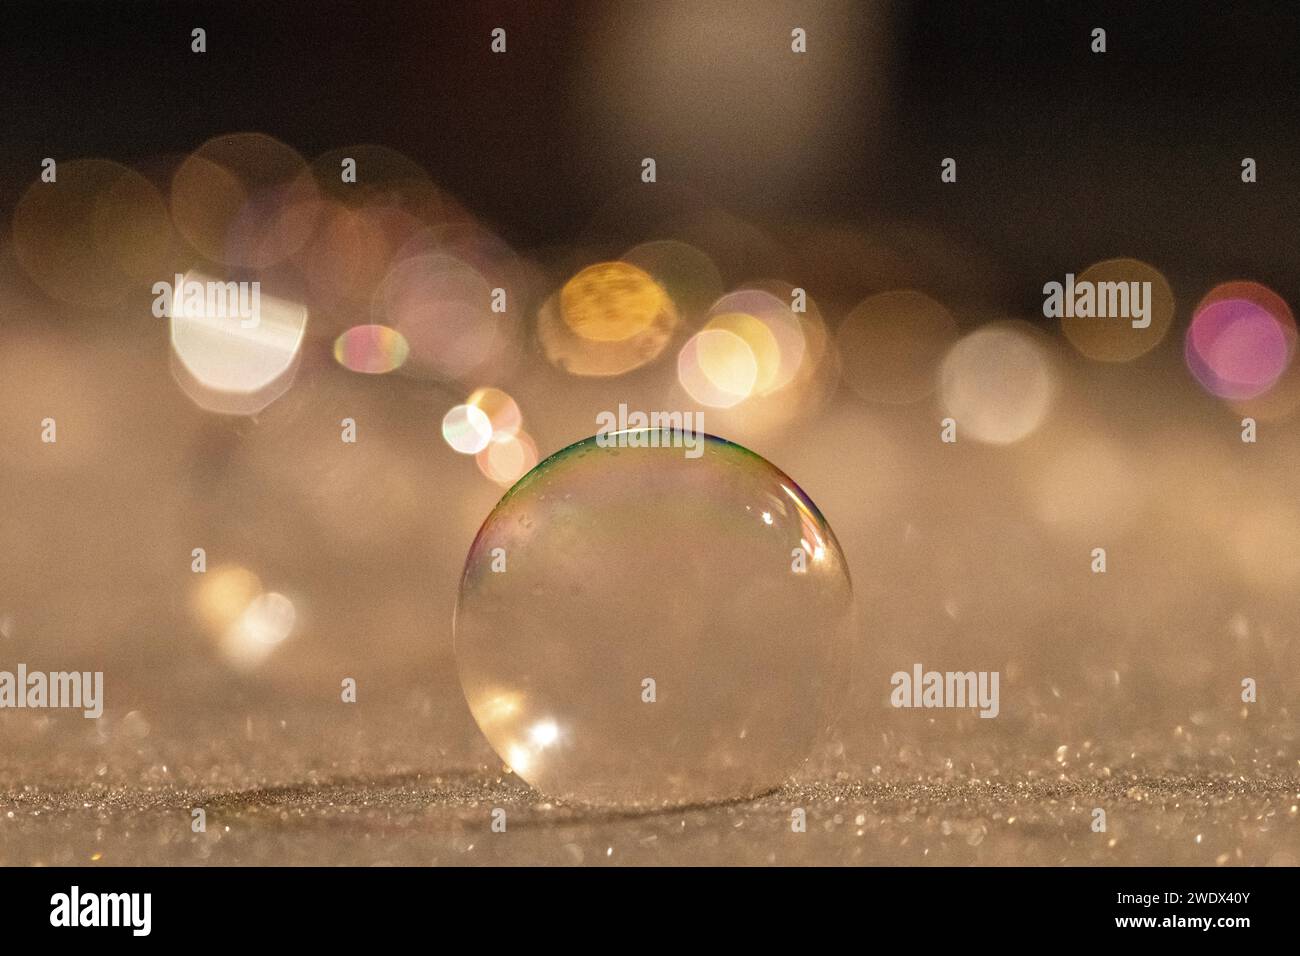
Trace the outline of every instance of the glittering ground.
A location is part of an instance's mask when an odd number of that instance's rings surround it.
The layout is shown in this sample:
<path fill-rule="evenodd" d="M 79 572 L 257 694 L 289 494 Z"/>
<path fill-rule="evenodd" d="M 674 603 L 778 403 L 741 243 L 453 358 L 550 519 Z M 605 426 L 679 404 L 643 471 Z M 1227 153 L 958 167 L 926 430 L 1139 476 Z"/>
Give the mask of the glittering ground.
<path fill-rule="evenodd" d="M 755 801 L 640 815 L 554 807 L 512 780 L 472 773 L 394 775 L 367 780 L 346 777 L 246 789 L 155 787 L 24 788 L 5 794 L 6 863 L 415 865 L 438 864 L 898 864 L 1295 865 L 1299 851 L 1296 778 L 1216 775 L 1156 776 L 1128 773 L 1101 780 L 1081 774 L 1052 774 L 1046 765 L 1042 775 L 1028 772 L 1003 779 L 880 776 L 861 781 L 792 784 Z M 1090 834 L 1087 823 L 1094 806 L 1125 819 L 1106 834 Z M 206 834 L 187 833 L 190 807 L 207 807 L 210 824 Z M 507 810 L 507 832 L 491 833 L 485 821 L 495 806 Z M 790 808 L 805 807 L 809 823 L 806 834 L 791 833 Z"/>
<path fill-rule="evenodd" d="M 965 760 L 890 740 L 891 759 L 855 772 L 844 755 L 823 760 L 816 776 L 751 801 L 650 813 L 598 811 L 550 803 L 500 768 L 467 722 L 415 699 L 378 719 L 323 710 L 305 723 L 250 717 L 241 724 L 183 720 L 186 736 L 144 725 L 138 715 L 102 730 L 66 735 L 58 755 L 42 746 L 60 731 L 81 730 L 68 718 L 30 720 L 5 714 L 4 735 L 22 740 L 23 765 L 6 769 L 0 794 L 0 863 L 49 865 L 217 864 L 360 865 L 582 864 L 1089 865 L 1296 865 L 1300 860 L 1300 776 L 1270 759 L 1267 739 L 1242 723 L 1235 733 L 1207 728 L 1202 740 L 1189 725 L 1163 744 L 1133 736 L 1131 752 L 1109 756 L 1091 742 L 1052 750 L 1046 736 L 970 740 L 958 749 Z M 439 748 L 422 741 L 423 732 L 439 724 L 466 747 Z M 506 833 L 491 832 L 491 814 L 496 807 L 506 811 Z M 1107 832 L 1091 831 L 1094 807 L 1107 811 Z M 191 831 L 192 809 L 206 810 L 206 832 Z M 806 811 L 806 833 L 791 831 L 792 810 Z M 380 740 L 364 731 L 372 721 L 393 731 Z M 37 762 L 47 783 L 31 783 Z"/>

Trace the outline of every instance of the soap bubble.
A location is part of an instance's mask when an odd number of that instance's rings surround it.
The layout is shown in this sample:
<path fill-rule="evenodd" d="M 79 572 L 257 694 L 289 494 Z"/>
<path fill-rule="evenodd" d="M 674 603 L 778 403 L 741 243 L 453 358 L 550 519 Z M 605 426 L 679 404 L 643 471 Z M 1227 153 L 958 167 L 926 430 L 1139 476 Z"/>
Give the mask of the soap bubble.
<path fill-rule="evenodd" d="M 852 589 L 844 554 L 820 511 L 792 480 L 760 456 L 726 440 L 664 429 L 644 429 L 580 441 L 545 460 L 516 483 L 485 521 L 467 557 L 455 615 L 455 649 L 462 687 L 474 717 L 493 748 L 515 773 L 550 796 L 596 805 L 658 807 L 743 798 L 777 787 L 801 766 L 819 740 L 844 689 Z"/>

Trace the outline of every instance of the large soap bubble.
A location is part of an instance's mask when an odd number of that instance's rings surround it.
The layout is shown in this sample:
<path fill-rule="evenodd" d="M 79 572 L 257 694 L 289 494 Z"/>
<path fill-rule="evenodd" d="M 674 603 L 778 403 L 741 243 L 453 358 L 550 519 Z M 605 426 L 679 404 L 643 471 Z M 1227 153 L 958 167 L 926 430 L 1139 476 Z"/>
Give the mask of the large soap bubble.
<path fill-rule="evenodd" d="M 739 445 L 699 433 L 653 428 L 585 439 L 546 459 L 516 483 L 488 517 L 468 555 L 455 615 L 455 647 L 462 687 L 476 721 L 504 763 L 547 795 L 601 805 L 656 807 L 749 797 L 778 786 L 800 767 L 821 737 L 846 680 L 846 645 L 853 593 L 844 554 L 824 518 L 801 488 L 769 462 Z"/>

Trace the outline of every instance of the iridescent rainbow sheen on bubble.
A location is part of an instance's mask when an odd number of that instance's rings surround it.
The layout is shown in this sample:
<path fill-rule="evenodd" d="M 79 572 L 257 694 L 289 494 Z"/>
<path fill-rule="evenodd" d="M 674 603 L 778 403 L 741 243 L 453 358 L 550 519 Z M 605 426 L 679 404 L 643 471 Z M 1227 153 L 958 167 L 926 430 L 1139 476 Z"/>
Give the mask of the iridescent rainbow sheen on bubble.
<path fill-rule="evenodd" d="M 716 436 L 668 429 L 636 429 L 576 442 L 537 465 L 505 494 L 479 531 L 466 561 L 454 621 L 457 663 L 466 700 L 486 738 L 515 773 L 549 795 L 597 805 L 664 806 L 746 797 L 780 785 L 808 756 L 843 696 L 853 589 L 843 552 L 821 513 L 795 482 L 756 453 Z M 658 690 L 653 706 L 642 697 L 649 685 Z"/>

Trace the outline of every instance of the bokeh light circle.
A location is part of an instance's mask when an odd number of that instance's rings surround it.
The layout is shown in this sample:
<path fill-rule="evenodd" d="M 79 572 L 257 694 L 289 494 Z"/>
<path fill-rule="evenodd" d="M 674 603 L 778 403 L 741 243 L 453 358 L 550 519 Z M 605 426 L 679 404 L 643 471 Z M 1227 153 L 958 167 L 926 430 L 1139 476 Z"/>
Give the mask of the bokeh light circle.
<path fill-rule="evenodd" d="M 210 290 L 235 286 L 193 270 L 182 277 L 183 290 L 173 290 L 169 321 L 172 373 L 179 386 L 200 408 L 221 414 L 248 415 L 257 414 L 289 390 L 295 378 L 308 319 L 307 309 L 299 303 L 260 292 L 257 317 L 248 319 L 212 311 L 189 296 L 187 290 L 193 288 Z"/>
<path fill-rule="evenodd" d="M 549 363 L 572 375 L 586 377 L 612 377 L 622 375 L 647 365 L 659 357 L 671 339 L 677 324 L 675 310 L 664 310 L 659 313 L 660 321 L 650 324 L 625 340 L 605 341 L 586 338 L 575 333 L 561 317 L 560 293 L 548 297 L 538 310 L 536 321 L 537 339 Z"/>
<path fill-rule="evenodd" d="M 120 301 L 134 286 L 148 290 L 152 280 L 170 280 L 168 255 L 173 241 L 167 207 L 159 191 L 140 174 L 119 164 L 103 160 L 73 160 L 58 164 L 56 182 L 34 182 L 20 199 L 13 218 L 14 253 L 23 270 L 48 296 L 69 305 L 101 307 Z"/>
<path fill-rule="evenodd" d="M 958 424 L 958 439 L 968 436 L 985 443 L 1003 445 L 1020 441 L 1038 428 L 1048 413 L 1056 391 L 1054 374 L 1043 348 L 1033 338 L 1029 327 L 1006 323 L 986 326 L 966 335 L 950 349 L 940 368 L 940 397 L 945 410 Z"/>
<path fill-rule="evenodd" d="M 487 415 L 492 428 L 494 441 L 502 441 L 517 434 L 522 424 L 522 415 L 518 405 L 510 395 L 501 389 L 492 387 L 482 387 L 474 391 L 466 400 L 466 404 L 480 409 Z"/>
<path fill-rule="evenodd" d="M 711 316 L 705 331 L 720 330 L 728 332 L 741 339 L 748 347 L 754 361 L 755 369 L 754 381 L 744 393 L 765 394 L 773 390 L 781 369 L 781 348 L 768 326 L 754 316 L 738 312 L 729 312 Z M 721 381 L 713 379 L 713 373 L 705 366 L 705 372 L 720 388 L 735 383 L 735 370 L 720 366 L 716 373 L 722 376 Z M 738 350 L 719 351 L 717 358 L 726 361 L 728 354 Z M 702 355 L 708 355 L 712 348 L 706 344 L 701 344 Z M 718 337 L 706 336 L 704 343 L 719 341 Z"/>
<path fill-rule="evenodd" d="M 862 301 L 844 318 L 835 334 L 847 385 L 860 397 L 867 401 L 894 404 L 906 404 L 918 401 L 934 391 L 939 364 L 959 334 L 956 323 L 948 308 L 923 293 L 912 290 L 900 290 L 873 295 Z"/>
<path fill-rule="evenodd" d="M 1098 361 L 1115 362 L 1131 361 L 1155 348 L 1166 336 L 1173 323 L 1175 300 L 1168 281 L 1159 270 L 1148 264 L 1132 258 L 1115 258 L 1096 263 L 1077 276 L 1074 284 L 1091 283 L 1098 304 L 1105 299 L 1107 311 L 1122 311 L 1127 303 L 1128 316 L 1089 317 L 1065 316 L 1060 319 L 1063 334 L 1082 355 Z M 1135 313 L 1134 282 L 1145 303 L 1145 315 L 1139 319 Z M 1135 320 L 1145 327 L 1134 327 Z"/>
<path fill-rule="evenodd" d="M 1230 298 L 1215 300 L 1198 309 L 1187 332 L 1184 351 L 1188 368 L 1204 389 L 1221 398 L 1233 400 L 1250 399 L 1269 391 L 1279 380 L 1291 359 L 1294 345 L 1294 332 L 1289 338 L 1281 322 L 1262 306 L 1251 300 Z"/>
<path fill-rule="evenodd" d="M 675 309 L 666 293 L 650 275 L 628 263 L 615 261 L 594 264 L 582 270 L 565 284 L 560 293 L 561 316 L 569 329 L 582 338 L 600 342 L 619 342 L 627 340 L 650 328 L 676 323 Z"/>
<path fill-rule="evenodd" d="M 410 349 L 403 336 L 395 330 L 383 325 L 371 324 L 352 327 L 340 335 L 334 344 L 334 357 L 339 364 L 351 371 L 368 374 L 384 374 L 400 368 L 407 358 Z"/>
<path fill-rule="evenodd" d="M 509 335 L 503 315 L 491 311 L 492 290 L 484 278 L 468 264 L 448 255 L 430 254 L 413 257 L 396 265 L 387 275 L 376 295 L 376 319 L 398 330 L 410 345 L 410 362 L 440 380 L 459 381 L 485 373 L 503 354 Z"/>
<path fill-rule="evenodd" d="M 695 335 L 683 346 L 678 357 L 678 375 L 681 385 L 693 399 L 701 404 L 718 408 L 730 408 L 749 397 L 758 379 L 759 364 L 749 344 L 734 332 L 720 328 L 703 330 Z"/>
<path fill-rule="evenodd" d="M 530 471 L 538 462 L 537 448 L 530 436 L 521 432 L 515 434 L 495 435 L 490 443 L 476 455 L 476 462 L 480 470 L 488 479 L 508 488 Z"/>
<path fill-rule="evenodd" d="M 690 244 L 676 240 L 655 240 L 639 244 L 628 251 L 619 259 L 642 270 L 664 289 L 674 304 L 679 315 L 686 321 L 695 322 L 723 293 L 723 283 L 717 267 L 706 253 Z"/>
<path fill-rule="evenodd" d="M 492 424 L 487 414 L 481 409 L 472 405 L 462 404 L 453 407 L 445 415 L 442 422 L 442 432 L 445 440 L 452 449 L 463 454 L 474 455 L 486 448 L 492 440 L 493 434 Z"/>
<path fill-rule="evenodd" d="M 729 293 L 719 298 L 712 306 L 706 328 L 722 328 L 733 332 L 746 341 L 760 367 L 753 390 L 755 394 L 764 395 L 784 388 L 794 380 L 804 361 L 806 346 L 803 327 L 788 302 L 763 289 L 745 289 Z"/>
<path fill-rule="evenodd" d="M 303 214 L 317 194 L 314 184 L 304 176 L 306 162 L 293 148 L 261 132 L 226 134 L 209 140 L 183 161 L 172 177 L 170 208 L 178 232 L 205 258 L 216 263 L 264 269 L 291 256 L 308 240 L 315 225 L 313 216 Z"/>

